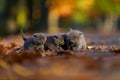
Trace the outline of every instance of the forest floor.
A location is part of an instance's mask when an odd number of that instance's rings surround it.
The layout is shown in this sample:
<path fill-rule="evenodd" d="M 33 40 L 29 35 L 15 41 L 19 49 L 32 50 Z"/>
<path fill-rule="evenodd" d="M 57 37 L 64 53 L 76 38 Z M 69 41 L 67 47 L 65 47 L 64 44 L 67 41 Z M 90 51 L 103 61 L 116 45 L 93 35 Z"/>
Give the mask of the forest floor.
<path fill-rule="evenodd" d="M 5 38 L 0 38 L 0 80 L 120 80 L 120 34 L 104 35 L 94 34 L 93 34 L 86 35 L 87 47 L 87 49 L 86 50 L 74 51 L 68 51 L 70 50 L 64 51 L 55 52 L 53 51 L 47 51 L 39 52 L 41 51 L 36 52 L 24 51 L 20 53 L 17 52 L 17 49 L 21 47 L 23 45 L 23 41 L 21 37 L 22 36 L 12 36 Z"/>

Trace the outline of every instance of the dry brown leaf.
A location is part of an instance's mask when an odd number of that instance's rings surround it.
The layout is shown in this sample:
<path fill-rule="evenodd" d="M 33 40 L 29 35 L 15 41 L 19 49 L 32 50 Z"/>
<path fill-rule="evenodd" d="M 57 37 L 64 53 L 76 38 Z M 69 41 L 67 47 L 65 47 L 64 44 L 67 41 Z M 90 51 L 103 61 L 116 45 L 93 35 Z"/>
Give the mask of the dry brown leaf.
<path fill-rule="evenodd" d="M 9 64 L 6 62 L 2 60 L 0 60 L 0 67 L 7 69 L 9 69 Z"/>
<path fill-rule="evenodd" d="M 54 51 L 43 51 L 42 53 L 41 51 L 41 55 L 42 57 L 55 55 L 58 54 Z"/>
<path fill-rule="evenodd" d="M 95 46 L 87 46 L 87 49 L 95 49 Z"/>
<path fill-rule="evenodd" d="M 110 51 L 112 52 L 119 53 L 120 53 L 120 48 L 112 48 Z"/>
<path fill-rule="evenodd" d="M 13 71 L 17 74 L 24 77 L 28 77 L 34 75 L 34 72 L 29 70 L 22 66 L 16 63 L 13 65 Z"/>

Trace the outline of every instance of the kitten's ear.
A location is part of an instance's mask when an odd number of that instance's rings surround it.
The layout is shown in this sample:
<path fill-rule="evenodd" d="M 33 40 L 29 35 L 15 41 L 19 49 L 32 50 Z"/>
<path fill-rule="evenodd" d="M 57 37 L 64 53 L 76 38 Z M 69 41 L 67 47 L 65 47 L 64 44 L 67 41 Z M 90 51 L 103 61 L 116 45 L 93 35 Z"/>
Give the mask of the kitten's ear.
<path fill-rule="evenodd" d="M 21 30 L 21 34 L 24 41 L 28 40 L 27 39 L 27 38 L 23 32 L 22 28 Z"/>
<path fill-rule="evenodd" d="M 69 28 L 70 31 L 72 31 L 72 28 Z"/>

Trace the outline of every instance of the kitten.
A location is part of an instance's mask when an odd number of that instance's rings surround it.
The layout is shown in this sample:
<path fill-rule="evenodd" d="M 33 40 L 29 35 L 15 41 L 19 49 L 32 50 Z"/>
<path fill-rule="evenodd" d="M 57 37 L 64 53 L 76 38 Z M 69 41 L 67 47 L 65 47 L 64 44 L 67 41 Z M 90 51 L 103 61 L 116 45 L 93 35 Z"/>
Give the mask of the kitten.
<path fill-rule="evenodd" d="M 21 30 L 21 32 L 24 42 L 23 47 L 24 51 L 25 50 L 37 51 L 38 50 L 44 50 L 44 43 L 46 42 L 47 38 L 46 39 L 46 34 L 42 33 L 34 33 L 31 37 L 27 38 Z"/>
<path fill-rule="evenodd" d="M 21 32 L 24 42 L 23 47 L 24 51 L 26 49 L 33 51 L 42 50 L 56 50 L 54 51 L 63 50 L 75 50 L 86 49 L 86 43 L 85 38 L 83 33 L 78 30 L 74 30 L 70 29 L 71 30 L 67 33 L 58 33 L 53 35 L 49 35 L 44 33 L 34 33 L 31 37 L 27 38 L 21 30 Z"/>
<path fill-rule="evenodd" d="M 64 44 L 64 40 L 63 36 L 59 33 L 54 35 L 49 35 L 47 36 L 47 40 L 45 44 L 45 50 L 56 50 L 54 51 L 60 50 L 64 50 L 61 48 L 61 44 L 62 46 Z"/>
<path fill-rule="evenodd" d="M 60 46 L 65 50 L 73 50 L 73 45 L 74 45 L 70 39 L 70 36 L 66 33 L 62 33 L 64 34 L 60 34 L 63 36 L 64 40 L 64 44 Z"/>
<path fill-rule="evenodd" d="M 47 40 L 47 35 L 44 33 L 35 33 L 33 34 L 34 42 L 36 43 L 33 43 L 37 46 L 37 50 L 44 50 L 44 45 Z"/>
<path fill-rule="evenodd" d="M 37 49 L 37 45 L 35 43 L 35 39 L 32 37 L 28 38 L 24 41 L 23 47 L 23 51 L 24 50 L 36 51 Z"/>
<path fill-rule="evenodd" d="M 71 45 L 74 51 L 75 50 L 86 49 L 86 43 L 85 38 L 83 33 L 78 30 L 74 30 L 70 29 L 70 30 L 67 34 L 69 35 L 70 39 L 70 40 L 72 43 L 72 45 Z"/>

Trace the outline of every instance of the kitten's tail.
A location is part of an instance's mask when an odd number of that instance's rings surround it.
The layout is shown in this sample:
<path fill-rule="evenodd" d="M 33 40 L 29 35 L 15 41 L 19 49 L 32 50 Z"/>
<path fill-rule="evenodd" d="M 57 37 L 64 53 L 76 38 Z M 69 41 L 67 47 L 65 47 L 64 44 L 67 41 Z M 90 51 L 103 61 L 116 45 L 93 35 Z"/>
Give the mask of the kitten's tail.
<path fill-rule="evenodd" d="M 69 30 L 72 31 L 72 28 L 70 26 Z"/>
<path fill-rule="evenodd" d="M 23 32 L 22 28 L 21 30 L 21 34 L 24 41 L 26 41 L 27 38 Z"/>

